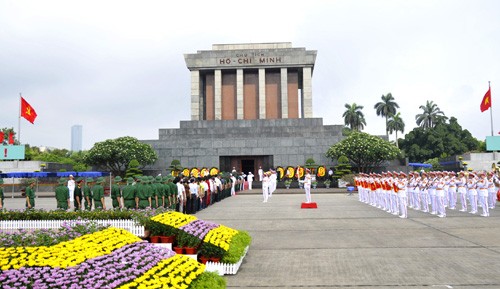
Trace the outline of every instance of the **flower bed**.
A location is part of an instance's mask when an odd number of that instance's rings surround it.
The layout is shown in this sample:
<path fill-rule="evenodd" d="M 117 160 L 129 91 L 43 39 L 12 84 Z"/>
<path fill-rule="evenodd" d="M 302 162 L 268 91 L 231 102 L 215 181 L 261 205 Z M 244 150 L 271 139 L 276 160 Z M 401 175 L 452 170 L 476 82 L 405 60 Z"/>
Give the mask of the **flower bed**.
<path fill-rule="evenodd" d="M 109 228 L 50 246 L 0 248 L 0 264 L 2 271 L 0 275 L 0 284 L 5 288 L 160 288 L 159 284 L 173 288 L 225 288 L 225 280 L 212 276 L 208 273 L 204 273 L 205 266 L 186 256 L 177 255 L 170 250 L 155 246 L 140 239 L 127 231 L 115 228 Z"/>
<path fill-rule="evenodd" d="M 154 216 L 150 219 L 157 224 L 152 224 L 155 226 L 162 225 L 180 230 L 179 236 L 189 235 L 203 241 L 200 247 L 200 254 L 207 257 L 216 258 L 221 258 L 221 262 L 229 264 L 236 264 L 242 260 L 246 253 L 251 242 L 251 238 L 246 231 L 240 231 L 221 225 L 197 219 L 195 216 L 182 214 L 177 212 L 169 212 Z"/>

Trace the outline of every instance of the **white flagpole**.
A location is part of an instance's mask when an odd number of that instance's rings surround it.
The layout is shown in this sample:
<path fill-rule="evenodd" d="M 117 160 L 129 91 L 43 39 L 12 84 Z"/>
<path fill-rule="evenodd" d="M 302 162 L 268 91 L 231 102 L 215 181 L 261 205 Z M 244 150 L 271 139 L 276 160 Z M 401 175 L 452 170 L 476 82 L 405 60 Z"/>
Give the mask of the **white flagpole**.
<path fill-rule="evenodd" d="M 20 96 L 19 101 L 20 101 L 19 103 L 19 107 L 18 124 L 18 138 L 17 136 L 19 144 L 21 144 L 21 129 L 20 125 L 21 121 L 21 108 L 22 104 L 21 101 L 22 95 L 23 94 L 19 93 Z"/>
<path fill-rule="evenodd" d="M 489 85 L 490 97 L 490 112 L 491 128 L 491 136 L 494 136 L 493 124 L 492 109 L 493 108 L 492 103 L 491 90 L 490 81 L 488 81 Z"/>

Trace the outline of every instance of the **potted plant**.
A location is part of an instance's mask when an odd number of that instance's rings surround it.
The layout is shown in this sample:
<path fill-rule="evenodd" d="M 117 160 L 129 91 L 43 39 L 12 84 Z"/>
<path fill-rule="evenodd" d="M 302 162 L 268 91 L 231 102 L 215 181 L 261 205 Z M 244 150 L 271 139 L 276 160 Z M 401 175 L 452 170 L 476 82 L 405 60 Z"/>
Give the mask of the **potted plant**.
<path fill-rule="evenodd" d="M 284 182 L 286 189 L 289 189 L 292 182 L 292 179 L 286 179 Z"/>
<path fill-rule="evenodd" d="M 327 179 L 324 181 L 324 183 L 326 188 L 329 188 L 331 183 L 331 180 Z"/>
<path fill-rule="evenodd" d="M 314 179 L 312 182 L 312 188 L 315 189 L 317 188 L 317 184 L 318 184 L 317 180 Z"/>
<path fill-rule="evenodd" d="M 198 237 L 189 234 L 185 234 L 184 239 L 185 239 L 185 243 L 184 247 L 186 254 L 196 254 L 197 248 L 200 245 L 201 241 Z"/>
<path fill-rule="evenodd" d="M 177 254 L 183 254 L 184 250 L 184 247 L 186 243 L 185 236 L 186 235 L 181 232 L 179 232 L 179 233 L 176 237 L 177 246 L 174 246 L 173 249 Z"/>

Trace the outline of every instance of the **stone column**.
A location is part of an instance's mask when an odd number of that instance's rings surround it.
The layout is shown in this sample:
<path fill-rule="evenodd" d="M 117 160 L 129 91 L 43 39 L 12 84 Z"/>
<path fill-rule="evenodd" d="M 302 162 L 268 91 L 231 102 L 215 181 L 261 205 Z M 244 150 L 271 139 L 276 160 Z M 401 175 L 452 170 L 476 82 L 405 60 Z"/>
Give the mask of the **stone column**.
<path fill-rule="evenodd" d="M 265 84 L 266 86 L 265 73 L 265 69 L 261 68 L 259 70 L 259 119 L 266 119 L 266 91 Z"/>
<path fill-rule="evenodd" d="M 303 70 L 303 78 L 302 99 L 302 104 L 303 102 L 302 111 L 302 117 L 305 118 L 311 118 L 313 117 L 312 108 L 312 71 L 311 67 L 304 67 Z"/>
<path fill-rule="evenodd" d="M 244 119 L 244 111 L 243 90 L 243 69 L 237 69 L 236 82 L 236 118 L 239 120 Z"/>
<path fill-rule="evenodd" d="M 285 119 L 288 118 L 288 81 L 287 68 L 281 68 L 280 74 L 281 78 L 281 118 Z"/>
<path fill-rule="evenodd" d="M 200 85 L 199 70 L 192 70 L 191 73 L 191 120 L 201 120 L 200 103 L 202 103 L 202 100 L 200 98 Z"/>
<path fill-rule="evenodd" d="M 221 120 L 222 118 L 222 79 L 221 70 L 217 68 L 214 72 L 214 108 L 215 112 L 214 119 L 217 120 Z"/>

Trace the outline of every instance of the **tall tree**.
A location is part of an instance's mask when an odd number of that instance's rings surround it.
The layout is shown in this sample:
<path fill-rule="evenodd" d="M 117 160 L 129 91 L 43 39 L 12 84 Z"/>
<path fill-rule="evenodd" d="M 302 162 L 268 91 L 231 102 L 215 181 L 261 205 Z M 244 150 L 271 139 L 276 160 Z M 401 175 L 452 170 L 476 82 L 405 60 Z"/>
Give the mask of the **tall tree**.
<path fill-rule="evenodd" d="M 377 116 L 381 116 L 385 118 L 386 126 L 386 135 L 388 140 L 389 138 L 389 133 L 388 120 L 391 115 L 395 115 L 398 107 L 400 106 L 393 100 L 395 100 L 391 93 L 386 94 L 388 95 L 382 95 L 381 97 L 382 101 L 375 104 L 374 109 L 376 109 L 376 112 Z"/>
<path fill-rule="evenodd" d="M 375 169 L 380 166 L 383 162 L 394 159 L 400 155 L 400 150 L 382 138 L 361 132 L 352 132 L 348 137 L 332 146 L 327 151 L 326 156 L 335 159 L 345 156 L 349 159 L 349 161 L 357 166 L 358 172 L 363 172 Z"/>
<path fill-rule="evenodd" d="M 343 114 L 345 125 L 350 127 L 352 130 L 356 130 L 359 131 L 363 129 L 366 124 L 366 121 L 362 112 L 363 106 L 359 106 L 355 103 L 351 104 L 345 104 L 345 108 L 347 109 Z"/>
<path fill-rule="evenodd" d="M 455 117 L 451 117 L 448 123 L 444 122 L 440 122 L 433 128 L 426 129 L 418 127 L 409 132 L 401 142 L 401 149 L 405 151 L 405 155 L 408 157 L 410 162 L 422 162 L 434 158 L 439 158 L 461 154 L 472 151 L 477 151 L 481 149 L 479 141 L 473 137 L 468 130 L 463 130 Z"/>
<path fill-rule="evenodd" d="M 389 119 L 387 123 L 387 128 L 388 126 L 389 133 L 391 133 L 391 135 L 394 131 L 396 135 L 396 145 L 399 149 L 398 140 L 398 131 L 401 131 L 399 132 L 404 133 L 405 124 L 399 112 L 395 115 L 392 115 Z"/>
<path fill-rule="evenodd" d="M 128 136 L 115 139 L 110 139 L 103 142 L 95 143 L 93 147 L 87 153 L 84 158 L 85 164 L 92 165 L 111 171 L 115 176 L 118 175 L 123 176 L 128 165 L 133 159 L 137 160 L 141 166 L 152 164 L 158 159 L 158 156 L 151 146 L 151 145 L 143 143 L 132 137 Z"/>
<path fill-rule="evenodd" d="M 423 110 L 423 113 L 416 115 L 416 124 L 421 127 L 425 129 L 431 128 L 435 127 L 438 123 L 444 123 L 448 119 L 445 115 L 433 101 L 427 100 L 426 105 L 421 105 L 419 108 Z"/>

